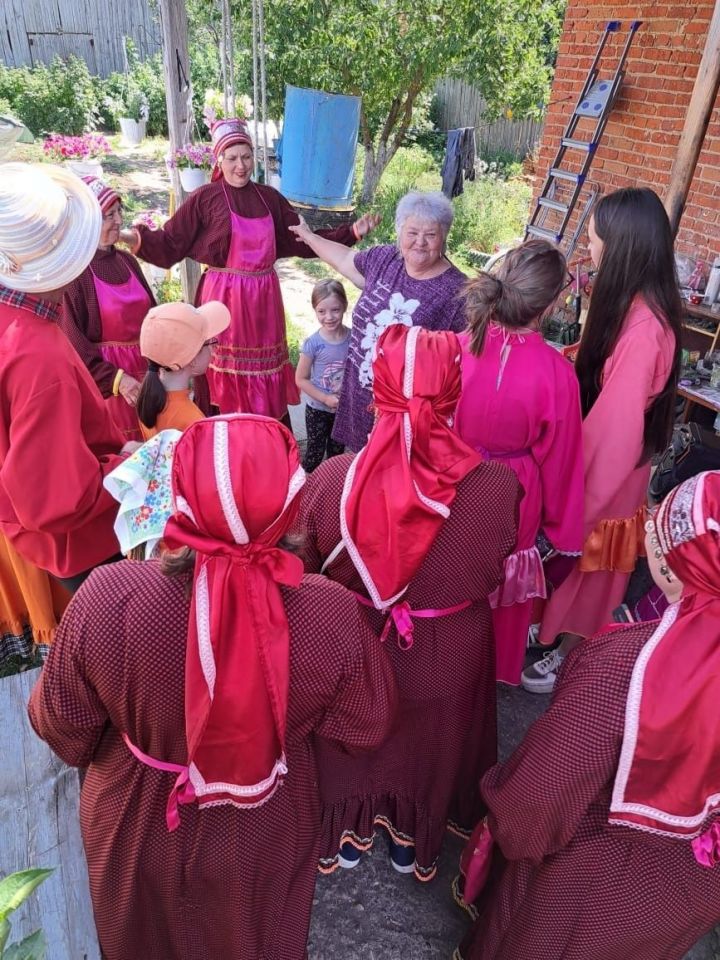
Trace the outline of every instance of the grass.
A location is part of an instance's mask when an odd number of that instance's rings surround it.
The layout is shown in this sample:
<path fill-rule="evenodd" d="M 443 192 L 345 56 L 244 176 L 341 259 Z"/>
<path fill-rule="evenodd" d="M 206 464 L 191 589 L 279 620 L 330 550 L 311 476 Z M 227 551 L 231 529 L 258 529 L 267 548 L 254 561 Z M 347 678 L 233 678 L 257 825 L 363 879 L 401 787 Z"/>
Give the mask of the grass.
<path fill-rule="evenodd" d="M 532 190 L 529 182 L 521 176 L 521 164 L 510 156 L 498 156 L 477 162 L 478 172 L 475 181 L 465 181 L 463 194 L 453 200 L 455 219 L 448 240 L 448 255 L 463 272 L 475 273 L 485 259 L 482 255 L 521 239 L 528 216 Z M 440 166 L 433 154 L 417 145 L 400 148 L 386 170 L 373 202 L 368 206 L 358 205 L 358 215 L 368 210 L 381 214 L 382 221 L 365 246 L 380 243 L 394 243 L 396 239 L 394 221 L 397 202 L 410 190 L 436 191 L 441 189 Z M 298 260 L 297 265 L 312 278 L 319 279 L 334 275 L 325 265 L 318 261 Z M 362 151 L 358 151 L 355 179 L 357 192 L 362 182 L 363 160 Z"/>

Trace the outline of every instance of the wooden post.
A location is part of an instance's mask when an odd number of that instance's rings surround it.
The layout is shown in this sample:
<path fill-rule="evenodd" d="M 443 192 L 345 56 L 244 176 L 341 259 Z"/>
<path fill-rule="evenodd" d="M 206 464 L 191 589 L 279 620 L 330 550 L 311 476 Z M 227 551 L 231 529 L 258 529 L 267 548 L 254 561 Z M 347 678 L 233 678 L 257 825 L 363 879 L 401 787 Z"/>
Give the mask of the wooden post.
<path fill-rule="evenodd" d="M 171 153 L 190 141 L 193 122 L 192 101 L 187 35 L 187 15 L 184 0 L 158 0 L 162 35 L 166 100 Z M 181 274 L 184 298 L 189 302 L 193 302 L 200 276 L 200 266 L 189 258 L 181 263 Z M 186 196 L 180 181 L 179 173 L 177 169 L 171 172 L 177 207 L 183 202 Z"/>
<path fill-rule="evenodd" d="M 670 181 L 664 204 L 670 220 L 673 236 L 677 233 L 709 122 L 720 87 L 720 0 L 716 0 L 713 16 L 710 24 L 703 55 L 699 68 L 685 122 L 671 174 Z"/>

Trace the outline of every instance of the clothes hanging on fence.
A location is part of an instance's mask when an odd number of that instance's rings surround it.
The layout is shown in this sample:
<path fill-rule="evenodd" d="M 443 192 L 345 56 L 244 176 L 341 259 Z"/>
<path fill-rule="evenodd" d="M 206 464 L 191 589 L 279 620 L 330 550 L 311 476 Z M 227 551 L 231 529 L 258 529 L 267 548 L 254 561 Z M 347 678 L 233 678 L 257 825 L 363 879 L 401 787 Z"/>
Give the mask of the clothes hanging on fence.
<path fill-rule="evenodd" d="M 446 153 L 441 172 L 443 193 L 450 199 L 463 193 L 464 188 L 463 179 L 474 180 L 475 176 L 475 135 L 474 127 L 468 127 L 448 131 Z"/>

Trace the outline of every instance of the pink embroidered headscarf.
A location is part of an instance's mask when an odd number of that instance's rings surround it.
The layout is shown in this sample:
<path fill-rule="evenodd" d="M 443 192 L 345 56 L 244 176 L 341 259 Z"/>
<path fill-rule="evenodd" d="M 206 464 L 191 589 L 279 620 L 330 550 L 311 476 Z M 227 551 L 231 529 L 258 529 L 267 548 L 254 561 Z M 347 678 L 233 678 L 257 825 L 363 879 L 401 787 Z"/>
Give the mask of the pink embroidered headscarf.
<path fill-rule="evenodd" d="M 720 470 L 700 474 L 682 483 L 664 500 L 655 519 L 658 542 L 671 570 L 683 583 L 682 599 L 668 608 L 653 636 L 648 640 L 635 665 L 628 696 L 623 745 L 611 803 L 610 822 L 683 839 L 698 838 L 692 843 L 698 860 L 710 867 L 720 856 L 720 829 L 716 824 L 699 837 L 711 814 L 720 812 L 720 578 Z"/>
<path fill-rule="evenodd" d="M 185 706 L 189 780 L 200 807 L 229 803 L 244 808 L 261 805 L 270 798 L 286 774 L 285 737 L 289 673 L 289 628 L 279 585 L 298 586 L 304 573 L 301 559 L 276 546 L 294 522 L 305 477 L 293 435 L 277 420 L 253 415 L 234 415 L 202 420 L 189 427 L 177 444 L 171 473 L 175 511 L 164 531 L 168 547 L 189 546 L 197 553 L 189 624 L 185 676 Z M 183 776 L 176 782 L 175 793 L 183 789 Z"/>
<path fill-rule="evenodd" d="M 226 150 L 233 145 L 244 143 L 253 148 L 252 138 L 246 123 L 242 120 L 237 118 L 229 118 L 214 121 L 211 128 L 211 139 L 213 152 L 216 162 L 212 175 L 212 180 L 217 181 L 222 175 L 220 164 L 220 159 Z"/>

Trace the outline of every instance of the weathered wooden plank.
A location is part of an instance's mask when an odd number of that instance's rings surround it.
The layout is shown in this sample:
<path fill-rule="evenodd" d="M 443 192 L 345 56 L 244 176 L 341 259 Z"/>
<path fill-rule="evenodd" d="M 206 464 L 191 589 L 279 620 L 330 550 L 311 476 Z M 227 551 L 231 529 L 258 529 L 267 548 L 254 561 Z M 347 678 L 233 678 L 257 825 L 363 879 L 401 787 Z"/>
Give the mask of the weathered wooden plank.
<path fill-rule="evenodd" d="M 670 177 L 668 190 L 664 201 L 674 235 L 678 230 L 682 215 L 710 120 L 720 88 L 720 0 L 716 0 L 713 16 L 708 32 L 702 58 L 696 78 L 691 99 Z"/>
<path fill-rule="evenodd" d="M 37 670 L 0 680 L 0 727 L 3 739 L 3 762 L 0 766 L 0 875 L 32 867 L 55 867 L 55 872 L 12 917 L 13 939 L 20 939 L 42 926 L 49 946 L 47 960 L 99 960 L 100 955 L 93 923 L 85 860 L 81 841 L 78 817 L 79 786 L 77 771 L 62 764 L 34 734 L 27 718 L 26 703 L 39 674 Z"/>
<path fill-rule="evenodd" d="M 32 61 L 44 61 L 56 54 L 66 56 L 71 52 L 88 59 L 90 69 L 104 76 L 113 71 L 123 71 L 123 56 L 124 36 L 132 38 L 141 56 L 146 57 L 160 50 L 160 37 L 157 16 L 148 0 L 52 0 L 2 0 L 0 7 L 0 60 L 11 66 L 31 65 Z M 42 35 L 33 46 L 33 55 L 28 40 L 28 34 Z M 88 47 L 89 38 L 94 42 Z"/>

